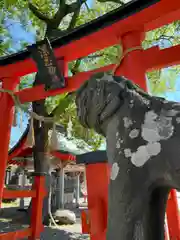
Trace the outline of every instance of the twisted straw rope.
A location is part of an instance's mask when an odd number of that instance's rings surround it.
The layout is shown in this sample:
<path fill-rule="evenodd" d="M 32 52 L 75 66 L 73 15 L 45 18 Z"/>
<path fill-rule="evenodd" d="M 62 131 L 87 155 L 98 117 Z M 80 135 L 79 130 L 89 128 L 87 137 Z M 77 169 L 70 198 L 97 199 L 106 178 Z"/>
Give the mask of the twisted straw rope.
<path fill-rule="evenodd" d="M 27 111 L 31 118 L 32 118 L 38 121 L 43 122 L 52 123 L 50 122 L 54 123 L 54 118 L 52 117 L 46 117 L 39 115 L 36 113 L 32 111 L 30 111 L 24 108 L 20 101 L 18 96 L 14 94 L 14 92 L 10 90 L 4 89 L 0 89 L 0 92 L 4 93 L 8 93 L 12 98 L 14 102 L 14 105 L 18 107 L 22 110 Z"/>
<path fill-rule="evenodd" d="M 127 48 L 124 52 L 122 48 L 122 44 L 120 41 L 121 50 L 118 55 L 119 55 L 118 58 L 117 63 L 113 70 L 112 71 L 113 75 L 115 74 L 118 68 L 121 64 L 123 59 L 131 52 L 138 50 L 143 50 L 142 46 L 136 46 L 128 49 Z"/>

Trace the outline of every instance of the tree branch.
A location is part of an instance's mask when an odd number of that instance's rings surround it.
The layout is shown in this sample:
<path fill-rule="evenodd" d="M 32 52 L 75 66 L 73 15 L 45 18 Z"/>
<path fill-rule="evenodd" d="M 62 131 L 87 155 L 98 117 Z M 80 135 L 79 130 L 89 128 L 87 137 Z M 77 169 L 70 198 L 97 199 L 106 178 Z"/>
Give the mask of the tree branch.
<path fill-rule="evenodd" d="M 67 11 L 68 13 L 66 14 L 74 13 L 81 8 L 82 4 L 87 1 L 85 0 L 78 1 L 78 0 L 77 1 L 69 5 L 67 5 Z"/>
<path fill-rule="evenodd" d="M 107 56 L 109 55 L 107 54 L 102 53 L 100 54 L 95 54 L 90 56 L 84 57 L 86 58 L 90 58 L 91 59 L 100 57 L 108 55 Z"/>
<path fill-rule="evenodd" d="M 67 7 L 66 0 L 60 0 L 59 2 L 59 6 L 57 11 L 53 18 L 53 28 L 58 28 L 58 27 L 60 24 L 62 20 L 67 14 Z"/>
<path fill-rule="evenodd" d="M 123 1 L 119 0 L 98 0 L 98 2 L 103 3 L 107 2 L 111 2 L 123 5 L 125 5 L 125 3 Z"/>
<path fill-rule="evenodd" d="M 77 59 L 72 69 L 71 70 L 72 74 L 75 75 L 78 71 L 79 73 L 79 69 L 82 59 L 82 57 L 81 59 Z"/>
<path fill-rule="evenodd" d="M 38 10 L 38 8 L 31 3 L 29 2 L 28 4 L 29 8 L 35 16 L 39 19 L 43 21 L 48 25 L 52 24 L 52 19 L 50 19 Z"/>
<path fill-rule="evenodd" d="M 76 23 L 80 13 L 80 6 L 79 9 L 76 10 L 73 15 L 69 25 L 67 29 L 67 30 L 71 30 L 75 28 Z"/>

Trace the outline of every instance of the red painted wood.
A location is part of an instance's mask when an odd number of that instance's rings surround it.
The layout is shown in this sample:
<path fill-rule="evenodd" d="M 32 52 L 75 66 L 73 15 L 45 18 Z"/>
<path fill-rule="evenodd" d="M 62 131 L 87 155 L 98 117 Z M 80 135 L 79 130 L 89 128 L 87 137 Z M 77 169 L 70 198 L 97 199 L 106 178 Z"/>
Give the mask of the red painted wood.
<path fill-rule="evenodd" d="M 87 211 L 83 210 L 81 212 L 81 218 L 82 232 L 84 234 L 90 234 L 90 223 L 89 219 L 88 210 Z"/>
<path fill-rule="evenodd" d="M 5 93 L 2 93 L 1 97 L 0 106 L 1 113 L 0 122 L 0 144 L 1 148 L 0 153 L 0 160 L 1 164 L 0 171 L 0 204 L 1 204 L 3 196 L 3 191 L 5 175 L 6 168 L 7 164 L 8 156 L 8 152 L 10 137 L 11 127 L 13 120 L 13 101 L 9 94 Z M 3 83 L 3 88 L 11 90 L 13 90 L 15 86 L 14 87 L 13 81 L 10 80 L 12 79 L 8 79 L 7 81 Z"/>
<path fill-rule="evenodd" d="M 29 148 L 23 148 L 26 147 L 22 144 L 24 143 L 20 144 L 19 148 L 18 148 L 13 152 L 11 152 L 13 153 L 9 155 L 8 160 L 9 161 L 14 158 L 16 157 L 20 157 L 31 156 L 32 154 L 32 148 L 28 147 Z"/>
<path fill-rule="evenodd" d="M 32 231 L 31 228 L 27 228 L 25 229 L 17 230 L 14 232 L 1 233 L 0 236 L 0 240 L 13 240 L 22 239 L 26 238 L 30 236 Z"/>
<path fill-rule="evenodd" d="M 180 240 L 180 219 L 178 203 L 177 199 L 177 195 L 176 190 L 171 190 L 167 206 L 167 220 L 169 232 L 169 236 L 170 240 Z"/>
<path fill-rule="evenodd" d="M 32 232 L 31 236 L 27 239 L 32 240 L 40 239 L 40 235 L 44 228 L 42 221 L 42 217 L 43 201 L 46 194 L 47 194 L 45 188 L 45 176 L 35 176 L 34 180 L 34 184 L 33 186 L 37 193 L 35 198 L 32 198 L 32 209 L 31 222 L 30 227 L 31 225 Z"/>
<path fill-rule="evenodd" d="M 180 9 L 179 8 L 175 9 L 175 10 L 163 15 L 159 15 L 159 17 L 147 24 L 145 28 L 146 31 L 149 31 L 153 29 L 159 28 L 161 26 L 165 25 L 170 24 L 175 21 L 179 20 L 180 13 Z"/>
<path fill-rule="evenodd" d="M 177 9 L 180 9 L 180 0 L 171 0 L 171 4 L 169 4 L 169 0 L 161 0 L 160 2 L 138 13 L 110 26 L 103 29 L 97 32 L 73 42 L 55 50 L 56 57 L 64 57 L 65 61 L 71 61 L 88 55 L 99 50 L 119 43 L 119 38 L 128 32 L 136 29 L 140 29 L 144 27 L 145 30 L 150 30 L 155 28 L 153 27 L 159 27 L 168 23 L 172 21 L 172 16 L 175 12 L 175 17 L 177 17 Z M 25 60 L 15 64 L 11 64 L 6 66 L 0 66 L 0 74 L 1 78 L 9 76 L 22 76 L 36 71 L 35 63 L 30 59 Z M 162 20 L 164 15 L 165 22 L 159 21 L 161 15 Z M 97 41 L 97 39 L 103 39 L 103 41 Z M 153 21 L 155 21 L 155 26 L 153 26 Z"/>
<path fill-rule="evenodd" d="M 26 165 L 26 163 L 24 162 L 13 160 L 9 160 L 8 163 L 8 165 L 15 165 L 25 167 Z"/>
<path fill-rule="evenodd" d="M 90 224 L 90 232 L 91 240 L 105 240 L 106 238 L 107 220 L 108 198 L 108 190 L 110 169 L 108 164 L 105 164 L 99 163 L 97 164 L 92 164 L 86 165 L 86 173 L 88 197 L 88 213 Z"/>
<path fill-rule="evenodd" d="M 18 156 L 20 157 L 23 156 L 27 156 L 28 154 L 29 153 L 27 147 L 26 149 L 22 149 L 24 148 L 24 145 L 26 141 L 26 139 L 24 139 L 20 144 L 18 148 L 16 148 L 13 152 L 8 155 L 8 161 L 9 161 L 14 158 Z M 25 154 L 24 152 L 25 150 Z M 32 153 L 32 150 L 31 151 Z"/>
<path fill-rule="evenodd" d="M 53 96 L 67 92 L 72 92 L 77 90 L 85 80 L 88 80 L 91 75 L 96 72 L 102 71 L 102 70 L 106 71 L 112 69 L 112 67 L 111 66 L 107 66 L 93 71 L 77 73 L 75 76 L 66 78 L 67 86 L 66 88 L 53 90 L 49 91 L 45 91 L 44 89 L 44 85 L 42 85 L 32 88 L 27 88 L 23 90 L 16 93 L 19 98 L 21 103 L 29 102 L 42 99 L 47 97 L 49 96 Z"/>
<path fill-rule="evenodd" d="M 136 83 L 141 87 L 146 90 L 146 85 L 145 74 L 147 66 L 146 65 L 146 56 L 143 50 L 134 50 L 125 56 L 123 60 L 119 66 L 116 72 L 116 75 L 122 75 L 130 79 Z M 134 32 L 130 32 L 122 37 L 122 43 L 124 51 L 126 51 L 129 49 L 133 49 L 134 47 L 141 46 L 141 43 L 144 39 L 145 34 L 140 31 L 136 31 Z"/>
<path fill-rule="evenodd" d="M 44 86 L 42 85 L 32 88 L 28 88 L 23 90 L 19 92 L 17 92 L 17 95 L 22 103 L 29 102 L 42 99 L 47 97 L 50 96 L 54 96 L 58 94 L 61 94 L 65 92 L 72 92 L 77 90 L 81 85 L 84 81 L 88 80 L 91 75 L 97 72 L 106 71 L 112 70 L 115 66 L 112 64 L 92 71 L 82 72 L 76 74 L 75 76 L 66 78 L 67 83 L 67 87 L 63 89 L 59 89 L 55 90 L 47 91 L 44 90 Z M 145 71 L 167 67 L 174 65 L 180 64 L 180 45 L 179 45 L 169 48 L 168 48 L 161 50 L 160 51 L 158 47 L 153 47 L 149 49 L 142 51 L 141 52 L 141 57 L 144 64 L 144 71 Z M 130 79 L 135 80 L 134 77 L 135 75 L 132 76 L 128 75 Z M 131 55 L 137 54 L 138 53 L 132 52 Z M 138 83 L 138 74 L 136 78 L 137 80 Z M 140 43 L 136 44 L 140 46 Z M 124 60 L 123 59 L 122 64 L 123 65 Z M 133 65 L 135 64 L 134 62 Z"/>
<path fill-rule="evenodd" d="M 145 57 L 145 63 L 147 70 L 151 70 L 158 69 L 180 64 L 180 45 L 176 45 L 178 46 L 169 47 L 171 48 L 161 49 L 161 50 L 157 47 L 150 48 L 149 50 L 144 51 Z"/>
<path fill-rule="evenodd" d="M 58 152 L 59 151 L 52 151 L 51 154 L 56 157 L 62 160 L 63 161 L 72 160 L 70 161 L 75 161 L 76 160 L 76 156 L 75 156 L 71 154 Z"/>
<path fill-rule="evenodd" d="M 36 191 L 34 190 L 10 190 L 4 189 L 3 194 L 3 199 L 22 198 L 32 197 L 36 197 Z"/>

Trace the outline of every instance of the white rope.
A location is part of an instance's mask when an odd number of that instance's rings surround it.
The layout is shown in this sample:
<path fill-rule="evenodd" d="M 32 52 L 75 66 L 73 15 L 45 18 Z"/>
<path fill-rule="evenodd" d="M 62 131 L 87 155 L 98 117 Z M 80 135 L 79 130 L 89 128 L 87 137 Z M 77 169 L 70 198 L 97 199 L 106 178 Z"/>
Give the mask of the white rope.
<path fill-rule="evenodd" d="M 122 61 L 126 56 L 127 55 L 131 52 L 138 50 L 143 50 L 142 46 L 137 46 L 127 49 L 124 51 L 123 52 L 122 45 L 121 41 L 120 40 L 121 52 L 120 50 L 117 58 L 117 63 L 112 71 L 113 74 L 115 74 L 120 65 L 121 65 Z"/>
<path fill-rule="evenodd" d="M 14 94 L 14 92 L 10 90 L 0 88 L 0 92 L 4 93 L 8 93 L 12 98 L 14 102 L 14 104 L 15 106 L 20 108 L 20 109 L 25 111 L 28 112 L 29 116 L 30 114 L 30 117 L 38 121 L 43 122 L 50 123 L 54 123 L 54 117 L 46 117 L 39 115 L 36 113 L 32 111 L 30 111 L 24 108 L 20 101 L 18 96 Z"/>

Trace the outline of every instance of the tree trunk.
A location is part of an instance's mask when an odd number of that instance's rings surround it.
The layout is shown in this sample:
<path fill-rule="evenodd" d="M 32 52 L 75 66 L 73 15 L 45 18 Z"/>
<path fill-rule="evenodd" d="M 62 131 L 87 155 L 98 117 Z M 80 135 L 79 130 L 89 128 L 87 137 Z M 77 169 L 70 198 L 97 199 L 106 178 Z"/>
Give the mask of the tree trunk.
<path fill-rule="evenodd" d="M 45 187 L 47 191 L 47 195 L 44 199 L 43 205 L 43 209 L 42 218 L 44 223 L 48 225 L 49 221 L 49 207 L 51 208 L 51 212 L 54 213 L 56 211 L 55 206 L 54 207 L 51 203 L 53 202 L 49 199 L 50 197 L 50 192 L 53 187 L 53 183 L 51 174 L 49 166 L 47 164 L 46 173 L 47 173 L 45 177 L 46 181 L 45 182 Z M 30 218 L 32 204 L 32 200 L 28 208 L 28 214 Z M 53 196 L 51 196 L 51 200 L 52 200 Z M 50 202 L 50 206 L 49 204 Z"/>
<path fill-rule="evenodd" d="M 49 129 L 47 124 L 43 122 L 42 123 L 38 122 L 40 121 L 34 120 L 34 129 L 35 141 L 35 145 L 33 149 L 34 161 L 34 168 L 35 174 L 45 174 L 45 179 L 46 179 L 45 183 L 45 187 L 47 191 L 47 195 L 44 199 L 43 206 L 43 211 L 42 215 L 43 217 L 43 221 L 47 221 L 49 214 L 48 215 L 49 211 L 48 212 L 49 206 L 49 199 L 51 186 L 52 182 L 51 180 L 50 163 L 48 159 L 49 158 L 45 156 L 46 150 L 47 152 L 48 140 L 48 131 Z M 33 111 L 42 116 L 47 116 L 46 110 L 45 107 L 45 99 L 34 102 L 33 103 Z M 41 80 L 41 78 L 37 73 L 34 84 L 34 85 L 38 85 L 43 83 Z M 28 210 L 28 214 L 30 217 L 30 212 L 32 204 L 30 203 Z M 51 211 L 53 210 L 52 208 Z"/>

